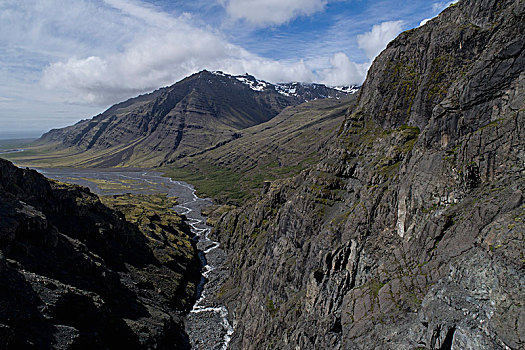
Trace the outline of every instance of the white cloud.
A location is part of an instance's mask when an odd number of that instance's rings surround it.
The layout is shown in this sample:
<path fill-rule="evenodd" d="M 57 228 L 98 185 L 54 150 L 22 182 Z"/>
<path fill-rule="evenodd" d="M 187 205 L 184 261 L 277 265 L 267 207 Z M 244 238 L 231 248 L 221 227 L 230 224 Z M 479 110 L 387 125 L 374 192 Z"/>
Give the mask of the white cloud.
<path fill-rule="evenodd" d="M 351 61 L 346 54 L 340 52 L 335 54 L 330 60 L 330 68 L 325 69 L 320 72 L 321 81 L 327 85 L 333 86 L 352 85 L 359 85 L 364 81 L 367 69 L 368 70 L 370 63 L 358 64 Z"/>
<path fill-rule="evenodd" d="M 161 86 L 170 84 L 196 71 L 213 66 L 220 66 L 220 63 L 232 57 L 243 57 L 249 55 L 244 50 L 226 42 L 220 37 L 210 32 L 193 27 L 179 20 L 177 25 L 168 30 L 151 28 L 128 44 L 121 52 L 100 56 L 91 56 L 83 59 L 73 58 L 51 64 L 44 70 L 42 82 L 48 89 L 64 88 L 75 92 L 74 96 L 81 97 L 85 102 L 103 105 L 112 103 L 138 93 L 152 90 Z"/>
<path fill-rule="evenodd" d="M 160 87 L 172 84 L 190 74 L 203 69 L 218 70 L 233 74 L 242 74 L 248 72 L 259 78 L 273 82 L 294 81 L 312 82 L 317 81 L 332 85 L 362 83 L 368 66 L 352 63 L 343 52 L 324 60 L 325 64 L 314 64 L 300 60 L 280 61 L 264 58 L 250 53 L 239 46 L 231 44 L 218 33 L 208 29 L 197 28 L 187 21 L 187 16 L 172 17 L 146 6 L 143 11 L 138 4 L 122 0 L 105 0 L 109 5 L 125 14 L 146 23 L 141 29 L 142 34 L 123 46 L 122 50 L 116 53 L 93 55 L 83 58 L 72 57 L 49 64 L 44 70 L 41 82 L 48 90 L 61 90 L 68 102 L 92 105 L 106 106 Z"/>
<path fill-rule="evenodd" d="M 168 15 L 164 13 L 157 11 L 155 8 L 144 3 L 137 3 L 132 0 L 103 0 L 106 4 L 120 11 L 124 14 L 133 17 L 133 18 L 142 20 L 150 25 L 158 26 L 159 28 L 164 27 L 172 27 L 174 23 L 172 18 Z"/>
<path fill-rule="evenodd" d="M 365 51 L 368 58 L 372 60 L 384 49 L 389 42 L 393 39 L 402 31 L 403 21 L 387 21 L 389 22 L 384 22 L 378 25 L 374 25 L 371 31 L 357 36 L 358 46 Z"/>
<path fill-rule="evenodd" d="M 110 105 L 175 82 L 199 70 L 220 70 L 233 74 L 250 73 L 259 78 L 273 82 L 296 81 L 325 83 L 331 85 L 362 83 L 369 64 L 355 64 L 343 52 L 333 55 L 334 49 L 310 53 L 305 60 L 298 59 L 278 60 L 262 57 L 233 44 L 218 30 L 198 25 L 185 13 L 168 13 L 136 0 L 2 0 L 0 4 L 0 21 L 5 29 L 0 32 L 0 125 L 0 129 L 29 127 L 29 122 L 21 124 L 20 120 L 31 118 L 31 126 L 40 130 L 67 125 L 81 118 L 88 118 Z M 293 15 L 305 14 L 323 8 L 325 1 L 308 1 L 303 2 L 304 12 L 287 11 Z M 70 112 L 57 114 L 56 110 L 66 110 Z"/>
<path fill-rule="evenodd" d="M 423 20 L 422 20 L 419 25 L 419 27 L 423 26 L 424 25 L 433 18 L 427 18 Z"/>
<path fill-rule="evenodd" d="M 246 72 L 270 81 L 287 81 L 292 80 L 311 81 L 316 78 L 311 69 L 303 61 L 281 62 L 262 58 L 224 40 L 220 35 L 194 27 L 181 20 L 177 20 L 177 25 L 173 25 L 170 30 L 151 29 L 146 33 L 129 43 L 122 52 L 103 56 L 91 56 L 83 59 L 73 58 L 51 64 L 44 70 L 42 82 L 47 89 L 63 89 L 71 92 L 71 102 L 80 102 L 99 105 L 108 105 L 144 92 L 150 91 L 161 86 L 169 85 L 201 69 L 218 70 L 234 74 L 242 74 Z"/>
<path fill-rule="evenodd" d="M 243 19 L 256 26 L 279 25 L 287 22 L 297 17 L 311 15 L 324 9 L 328 1 L 326 0 L 228 0 L 223 3 L 228 14 L 234 19 Z"/>
<path fill-rule="evenodd" d="M 451 5 L 456 3 L 460 0 L 455 0 L 451 1 L 442 1 L 434 3 L 433 2 L 432 9 L 433 11 L 439 13 Z"/>

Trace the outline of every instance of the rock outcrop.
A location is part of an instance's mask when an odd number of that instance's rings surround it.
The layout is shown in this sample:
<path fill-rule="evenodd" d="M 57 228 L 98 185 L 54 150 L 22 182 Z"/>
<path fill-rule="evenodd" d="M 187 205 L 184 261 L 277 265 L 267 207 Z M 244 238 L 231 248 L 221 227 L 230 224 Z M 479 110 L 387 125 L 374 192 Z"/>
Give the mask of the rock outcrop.
<path fill-rule="evenodd" d="M 269 183 L 259 198 L 222 216 L 215 231 L 228 253 L 231 276 L 217 297 L 228 304 L 235 330 L 231 347 L 237 349 L 517 349 L 525 348 L 525 258 L 525 32 L 525 2 L 518 0 L 465 0 L 451 6 L 424 26 L 401 34 L 376 58 L 358 98 L 358 105 L 347 115 L 336 140 L 325 151 L 325 160 L 296 177 Z"/>
<path fill-rule="evenodd" d="M 189 343 L 183 327 L 183 317 L 195 301 L 196 287 L 200 279 L 200 261 L 188 226 L 175 213 L 149 212 L 143 203 L 136 204 L 125 195 L 107 199 L 107 203 L 112 203 L 123 212 L 110 209 L 85 187 L 69 185 L 46 179 L 34 170 L 17 168 L 7 161 L 0 159 L 0 349 L 88 349 L 100 349 L 189 348 Z M 162 206 L 158 200 L 154 206 Z"/>

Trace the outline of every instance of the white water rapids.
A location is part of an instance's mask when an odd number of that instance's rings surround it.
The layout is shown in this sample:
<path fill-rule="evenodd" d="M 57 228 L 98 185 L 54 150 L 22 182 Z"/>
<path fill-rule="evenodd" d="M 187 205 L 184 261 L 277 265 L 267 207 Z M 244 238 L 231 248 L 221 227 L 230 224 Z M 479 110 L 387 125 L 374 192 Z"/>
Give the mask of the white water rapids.
<path fill-rule="evenodd" d="M 194 305 L 187 318 L 187 331 L 190 336 L 192 345 L 200 349 L 215 349 L 219 345 L 221 350 L 226 350 L 230 341 L 234 330 L 228 319 L 228 311 L 225 306 L 206 306 L 207 301 L 206 296 L 207 291 L 206 284 L 204 284 L 204 289 L 200 292 L 200 296 Z M 204 260 L 206 263 L 203 267 L 203 283 L 210 279 L 210 274 L 216 270 L 217 266 L 209 263 L 208 257 L 210 253 L 220 247 L 220 242 L 212 241 L 209 237 L 211 228 L 203 224 L 205 222 L 200 213 L 199 202 L 204 202 L 209 205 L 209 200 L 199 198 L 196 194 L 196 190 L 191 186 L 185 183 L 178 181 L 171 181 L 179 185 L 185 187 L 191 191 L 192 199 L 183 203 L 177 205 L 175 209 L 179 208 L 184 210 L 178 213 L 188 217 L 188 224 L 191 226 L 194 233 L 198 238 L 198 247 L 205 256 Z M 213 323 L 207 322 L 207 318 L 200 316 L 204 313 L 212 313 L 220 316 L 221 320 L 221 324 L 224 333 L 221 344 L 215 344 L 209 342 L 209 335 L 205 337 L 200 337 L 196 334 L 192 334 L 193 330 L 192 324 L 198 325 L 202 332 L 202 328 L 213 327 Z M 215 263 L 220 263 L 216 260 Z"/>

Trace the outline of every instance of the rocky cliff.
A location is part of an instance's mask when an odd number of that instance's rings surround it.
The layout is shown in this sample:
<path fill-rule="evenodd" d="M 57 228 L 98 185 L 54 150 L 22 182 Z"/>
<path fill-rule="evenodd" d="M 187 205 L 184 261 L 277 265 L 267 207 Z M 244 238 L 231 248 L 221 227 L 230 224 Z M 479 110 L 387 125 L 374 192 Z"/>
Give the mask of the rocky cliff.
<path fill-rule="evenodd" d="M 177 160 L 232 141 L 242 136 L 242 129 L 269 121 L 286 107 L 297 105 L 308 100 L 345 97 L 349 92 L 334 89 L 318 84 L 272 84 L 248 75 L 234 76 L 218 72 L 201 71 L 168 87 L 129 100 L 113 106 L 103 113 L 91 119 L 81 121 L 70 127 L 52 130 L 36 142 L 38 146 L 23 154 L 11 155 L 18 164 L 48 166 L 106 167 L 123 166 L 151 167 L 172 163 Z"/>
<path fill-rule="evenodd" d="M 525 50 L 525 2 L 518 0 L 465 0 L 451 6 L 424 26 L 401 34 L 375 59 L 358 99 L 358 104 L 346 117 L 336 140 L 326 148 L 324 160 L 295 177 L 270 183 L 259 198 L 222 216 L 215 231 L 229 254 L 231 276 L 217 297 L 229 305 L 235 332 L 231 345 L 235 349 L 517 349 L 525 348 L 525 257 Z"/>
<path fill-rule="evenodd" d="M 33 170 L 18 168 L 0 158 L 0 349 L 100 349 L 189 348 L 189 342 L 184 332 L 183 317 L 195 301 L 196 287 L 200 279 L 200 264 L 189 228 L 178 215 L 166 208 L 174 205 L 166 198 L 140 198 L 136 196 L 119 196 L 108 198 L 104 202 L 120 210 L 111 210 L 85 187 L 64 184 L 47 179 Z"/>

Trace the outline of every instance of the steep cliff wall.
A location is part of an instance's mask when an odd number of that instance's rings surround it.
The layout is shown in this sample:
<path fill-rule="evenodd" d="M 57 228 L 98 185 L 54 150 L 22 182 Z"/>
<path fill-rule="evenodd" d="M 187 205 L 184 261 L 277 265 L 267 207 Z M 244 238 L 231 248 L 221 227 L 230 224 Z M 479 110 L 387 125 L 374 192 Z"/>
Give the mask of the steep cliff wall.
<path fill-rule="evenodd" d="M 216 231 L 230 256 L 231 277 L 218 296 L 229 304 L 236 330 L 232 348 L 253 349 L 275 348 L 284 349 L 415 349 L 516 349 L 525 347 L 525 313 L 523 308 L 525 275 L 524 245 L 525 223 L 525 33 L 525 2 L 518 0 L 461 0 L 425 26 L 400 34 L 375 61 L 359 96 L 358 106 L 346 119 L 337 138 L 321 163 L 293 178 L 272 183 L 258 199 L 222 217 Z"/>
<path fill-rule="evenodd" d="M 86 188 L 48 180 L 34 170 L 18 168 L 0 158 L 0 349 L 100 349 L 189 348 L 189 342 L 184 332 L 183 317 L 193 304 L 200 277 L 200 262 L 187 225 L 175 213 L 161 212 L 162 200 L 154 201 L 155 213 L 148 209 L 147 200 L 132 196 L 118 196 L 105 201 L 120 209 L 122 213 L 110 209 Z"/>

